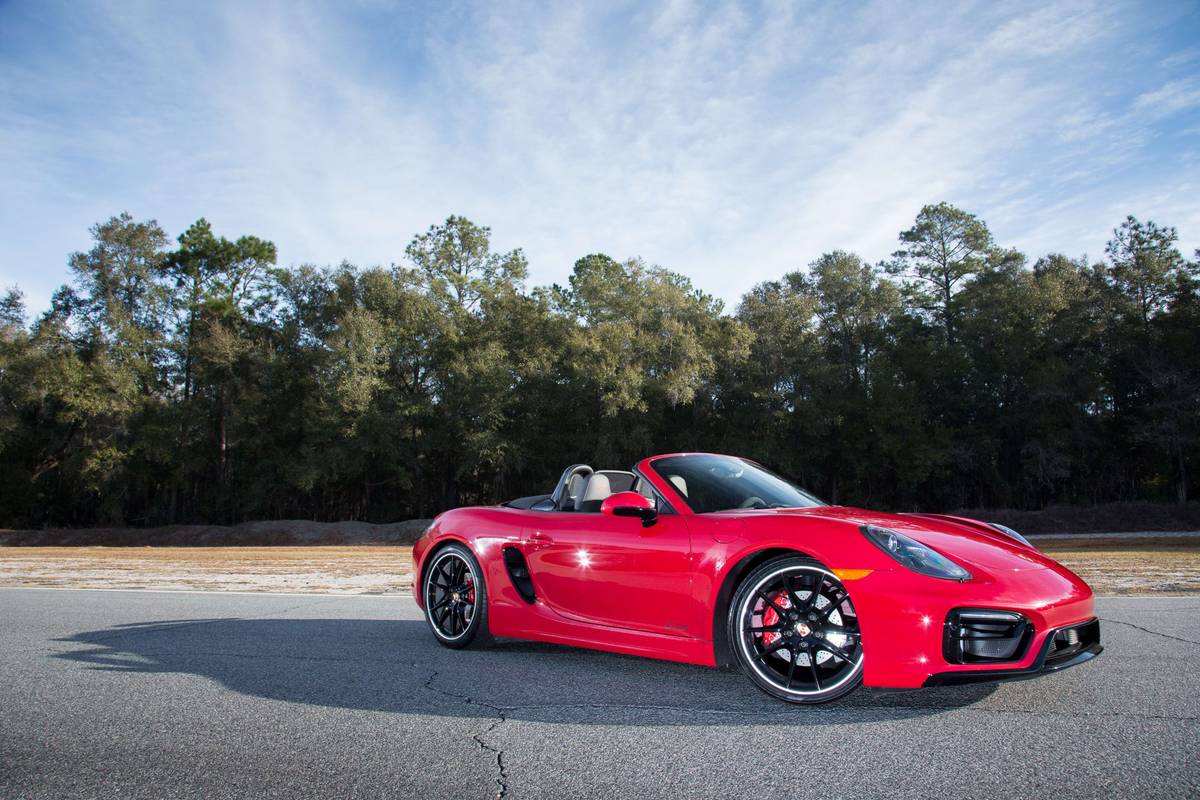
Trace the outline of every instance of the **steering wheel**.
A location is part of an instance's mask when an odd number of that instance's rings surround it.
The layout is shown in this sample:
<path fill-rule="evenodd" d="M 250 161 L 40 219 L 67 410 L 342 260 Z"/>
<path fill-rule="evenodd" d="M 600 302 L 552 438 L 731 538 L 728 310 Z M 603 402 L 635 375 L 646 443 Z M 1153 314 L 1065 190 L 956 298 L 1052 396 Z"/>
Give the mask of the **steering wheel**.
<path fill-rule="evenodd" d="M 739 506 L 740 509 L 759 508 L 766 508 L 767 504 L 763 499 L 757 496 L 751 496 L 742 502 Z"/>

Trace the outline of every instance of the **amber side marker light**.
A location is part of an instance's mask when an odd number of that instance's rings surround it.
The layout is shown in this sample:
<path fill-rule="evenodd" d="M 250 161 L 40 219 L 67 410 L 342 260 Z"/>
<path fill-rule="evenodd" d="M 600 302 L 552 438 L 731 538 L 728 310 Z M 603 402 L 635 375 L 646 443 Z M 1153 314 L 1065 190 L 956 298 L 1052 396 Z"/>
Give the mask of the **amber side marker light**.
<path fill-rule="evenodd" d="M 831 570 L 841 581 L 857 580 L 865 577 L 874 571 L 870 569 L 833 569 Z"/>

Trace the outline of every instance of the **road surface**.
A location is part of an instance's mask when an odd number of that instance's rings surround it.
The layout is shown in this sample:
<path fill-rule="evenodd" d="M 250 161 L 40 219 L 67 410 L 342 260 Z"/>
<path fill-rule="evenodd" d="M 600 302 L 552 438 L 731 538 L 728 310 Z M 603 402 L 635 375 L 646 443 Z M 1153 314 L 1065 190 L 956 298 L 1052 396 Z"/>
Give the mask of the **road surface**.
<path fill-rule="evenodd" d="M 1106 652 L 1093 663 L 1034 681 L 907 692 L 862 691 L 831 707 L 795 708 L 772 701 L 735 673 L 544 645 L 508 641 L 483 651 L 450 652 L 434 644 L 411 600 L 400 598 L 0 589 L 0 798 L 119 797 L 126 798 L 487 797 L 811 798 L 1200 797 L 1200 598 L 1103 599 L 1099 603 Z"/>

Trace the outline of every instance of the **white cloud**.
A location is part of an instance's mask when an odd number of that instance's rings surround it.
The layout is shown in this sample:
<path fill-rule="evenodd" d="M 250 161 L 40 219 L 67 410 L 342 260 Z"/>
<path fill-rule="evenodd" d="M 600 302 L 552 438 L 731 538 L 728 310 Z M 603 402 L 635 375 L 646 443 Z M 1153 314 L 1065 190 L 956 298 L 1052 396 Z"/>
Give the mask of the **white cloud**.
<path fill-rule="evenodd" d="M 1200 105 L 1200 79 L 1191 78 L 1171 81 L 1157 89 L 1139 95 L 1134 104 L 1135 110 L 1155 118 L 1161 118 Z"/>
<path fill-rule="evenodd" d="M 1163 222 L 1198 227 L 1184 186 L 1200 182 L 1200 165 L 1176 152 L 1177 169 L 1165 177 L 1149 147 L 1167 114 L 1188 114 L 1200 91 L 1178 58 L 1149 47 L 1130 21 L 1137 7 L 1084 2 L 915 6 L 886 0 L 854 9 L 786 3 L 701 5 L 680 1 L 652 9 L 640 5 L 462 6 L 396 11 L 370 4 L 336 8 L 301 4 L 162 7 L 120 3 L 54 17 L 28 10 L 22 24 L 53 28 L 44 54 L 0 48 L 0 143 L 11 161 L 0 174 L 0 193 L 21 199 L 20 212 L 0 215 L 0 285 L 19 279 L 39 306 L 63 275 L 67 251 L 86 246 L 86 226 L 121 210 L 159 218 L 174 235 L 201 214 L 227 235 L 253 233 L 276 240 L 283 262 L 398 261 L 412 235 L 454 212 L 492 226 L 497 246 L 526 248 L 536 282 L 564 281 L 574 259 L 592 251 L 636 255 L 678 270 L 727 300 L 836 246 L 883 258 L 923 203 L 947 199 L 984 216 L 1007 244 L 1097 254 L 1110 227 L 1143 198 Z"/>

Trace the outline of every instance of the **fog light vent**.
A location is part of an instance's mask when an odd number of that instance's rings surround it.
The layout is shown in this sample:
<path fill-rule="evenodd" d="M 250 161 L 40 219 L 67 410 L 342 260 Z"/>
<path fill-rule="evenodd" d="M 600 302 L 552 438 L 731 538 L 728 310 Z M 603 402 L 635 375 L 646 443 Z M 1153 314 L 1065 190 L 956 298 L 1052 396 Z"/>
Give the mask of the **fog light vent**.
<path fill-rule="evenodd" d="M 1022 614 L 1014 612 L 986 609 L 955 609 L 947 615 L 943 640 L 943 655 L 948 662 L 962 664 L 1018 661 L 1024 654 L 1032 637 L 1033 627 Z"/>
<path fill-rule="evenodd" d="M 1059 630 L 1054 633 L 1047 655 L 1046 663 L 1050 664 L 1067 659 L 1084 649 L 1099 643 L 1099 620 L 1093 620 L 1086 623 Z"/>

